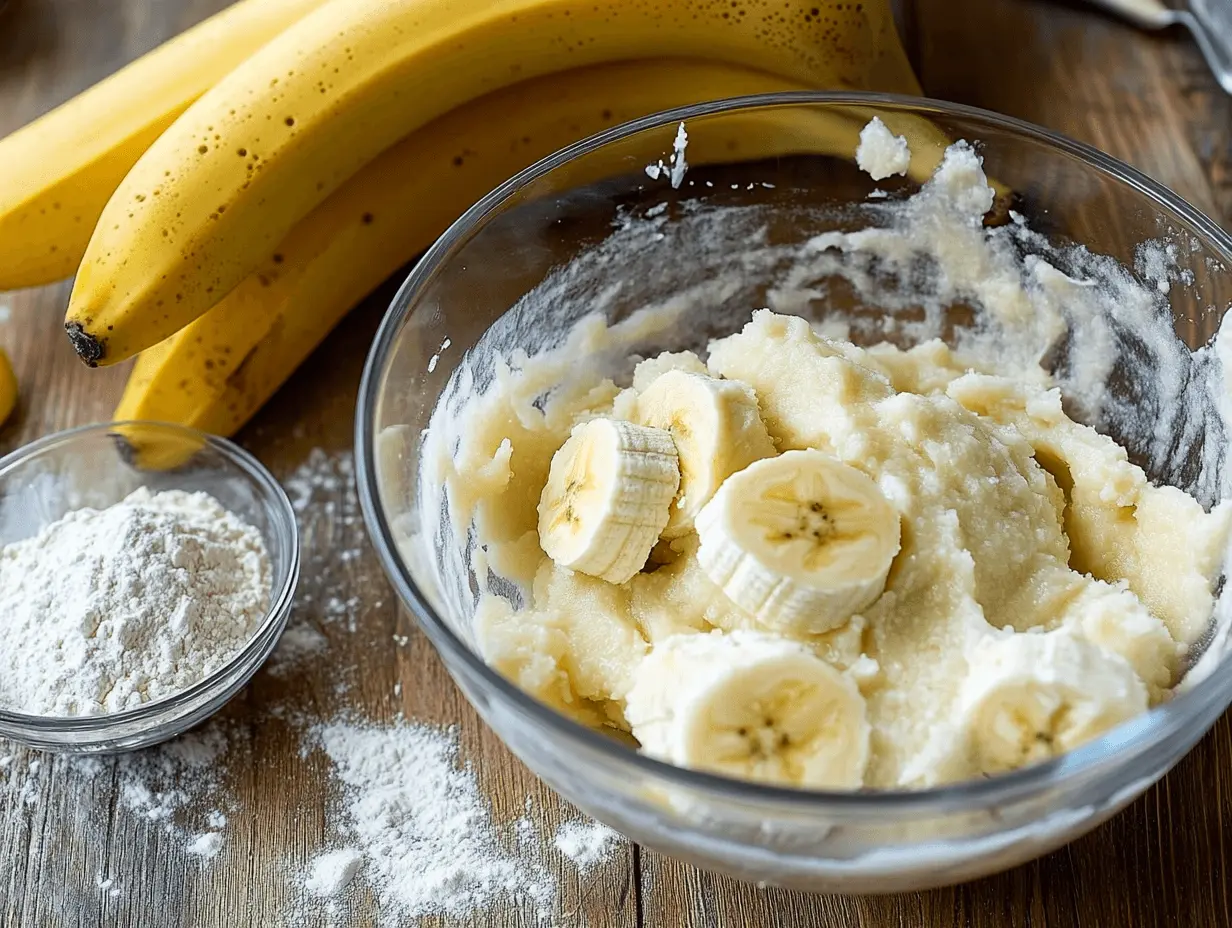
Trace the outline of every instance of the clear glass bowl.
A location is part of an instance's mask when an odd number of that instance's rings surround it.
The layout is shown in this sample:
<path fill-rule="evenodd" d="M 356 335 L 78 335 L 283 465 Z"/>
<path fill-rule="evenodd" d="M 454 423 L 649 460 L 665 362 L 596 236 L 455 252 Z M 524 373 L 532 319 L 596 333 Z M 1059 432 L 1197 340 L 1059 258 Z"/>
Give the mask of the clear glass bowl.
<path fill-rule="evenodd" d="M 288 618 L 299 573 L 300 554 L 298 529 L 293 509 L 282 487 L 258 460 L 229 441 L 175 425 L 150 422 L 126 422 L 81 427 L 54 434 L 23 447 L 0 460 L 0 547 L 37 534 L 43 527 L 77 508 L 107 508 L 143 485 L 153 490 L 204 491 L 261 533 L 271 558 L 270 608 L 246 645 L 227 663 L 185 691 L 122 712 L 86 717 L 45 717 L 0 710 L 0 736 L 40 749 L 68 753 L 108 753 L 138 749 L 164 741 L 198 724 L 217 711 L 241 689 L 272 652 Z"/>
<path fill-rule="evenodd" d="M 1177 245 L 1178 270 L 1191 282 L 1169 294 L 1177 333 L 1192 348 L 1207 342 L 1232 298 L 1232 239 L 1192 207 L 1145 176 L 1098 151 L 1013 119 L 963 106 L 882 95 L 804 93 L 751 98 L 688 107 L 618 127 L 565 150 L 517 176 L 472 208 L 429 250 L 398 294 L 375 341 L 362 386 L 357 427 L 360 495 L 372 537 L 397 592 L 435 646 L 459 686 L 489 725 L 532 770 L 581 809 L 654 849 L 739 878 L 813 891 L 867 893 L 913 890 L 976 878 L 1037 856 L 1095 827 L 1139 795 L 1188 751 L 1232 701 L 1232 674 L 1218 671 L 1167 703 L 1060 758 L 1003 776 L 920 791 L 807 792 L 747 783 L 668 766 L 553 712 L 489 668 L 477 653 L 465 601 L 442 593 L 441 551 L 467 540 L 416 535 L 417 506 L 441 506 L 441 490 L 420 484 L 420 453 L 430 414 L 464 355 L 473 359 L 484 331 L 551 272 L 606 237 L 626 211 L 664 202 L 670 222 L 692 202 L 766 205 L 774 215 L 766 234 L 794 243 L 816 234 L 818 209 L 830 228 L 845 228 L 845 206 L 864 200 L 876 185 L 899 198 L 917 187 L 903 178 L 875 185 L 845 158 L 834 158 L 835 139 L 806 131 L 810 116 L 840 113 L 858 126 L 875 113 L 892 126 L 914 117 L 914 168 L 935 163 L 947 138 L 977 141 L 989 175 L 1013 191 L 1003 202 L 1056 242 L 1081 243 L 1133 269 L 1138 242 L 1165 236 Z M 517 330 L 529 353 L 562 337 L 561 319 L 602 306 L 610 322 L 724 269 L 721 251 L 709 262 L 679 261 L 661 244 L 650 261 L 632 259 L 565 295 L 577 305 L 537 324 L 532 314 Z M 688 126 L 688 179 L 677 191 L 648 177 L 645 166 L 670 152 L 679 121 Z M 680 344 L 653 344 L 648 350 L 693 346 L 732 328 L 715 314 L 687 320 Z M 1195 478 L 1191 447 L 1150 475 L 1185 487 Z M 1138 386 L 1120 399 L 1151 409 L 1150 370 L 1129 373 Z M 578 364 L 607 365 L 612 359 L 578 357 Z M 761 305 L 740 295 L 741 313 Z"/>

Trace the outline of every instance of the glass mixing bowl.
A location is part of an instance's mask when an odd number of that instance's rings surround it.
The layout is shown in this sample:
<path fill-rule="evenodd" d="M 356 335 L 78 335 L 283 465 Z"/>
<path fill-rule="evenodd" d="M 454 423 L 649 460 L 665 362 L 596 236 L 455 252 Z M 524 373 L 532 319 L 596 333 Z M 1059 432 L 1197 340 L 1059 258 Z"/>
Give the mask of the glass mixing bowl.
<path fill-rule="evenodd" d="M 31 537 L 72 510 L 88 507 L 100 509 L 116 504 L 138 488 L 205 492 L 262 534 L 270 560 L 270 606 L 245 645 L 227 661 L 187 690 L 118 712 L 95 716 L 49 717 L 0 710 L 0 736 L 43 750 L 67 753 L 112 753 L 144 748 L 169 739 L 211 717 L 243 687 L 273 651 L 289 617 L 299 573 L 299 533 L 294 511 L 281 485 L 258 460 L 232 442 L 177 425 L 153 422 L 123 422 L 77 427 L 30 443 L 0 460 L 0 547 Z"/>
<path fill-rule="evenodd" d="M 1143 792 L 1188 751 L 1232 701 L 1232 674 L 1216 672 L 1152 711 L 1057 759 L 1010 774 L 919 791 L 815 792 L 753 784 L 669 766 L 552 711 L 488 667 L 477 652 L 469 612 L 475 577 L 446 589 L 441 552 L 468 546 L 448 525 L 434 538 L 415 530 L 420 509 L 442 506 L 443 488 L 423 485 L 420 455 L 431 413 L 464 358 L 479 371 L 485 331 L 543 279 L 604 239 L 628 214 L 663 215 L 668 228 L 702 204 L 764 206 L 770 217 L 764 234 L 788 243 L 852 223 L 849 207 L 880 186 L 891 200 L 915 190 L 952 138 L 975 141 L 1002 196 L 989 221 L 1006 221 L 1012 209 L 1055 242 L 1081 243 L 1134 269 L 1141 241 L 1165 239 L 1176 265 L 1169 300 L 1177 334 L 1193 349 L 1209 341 L 1232 297 L 1232 239 L 1198 211 L 1142 174 L 1098 151 L 1019 121 L 967 107 L 885 95 L 805 93 L 738 99 L 684 108 L 624 125 L 562 151 L 512 179 L 471 209 L 430 250 L 404 284 L 382 325 L 366 367 L 357 423 L 359 486 L 367 523 L 391 582 L 483 719 L 534 772 L 584 811 L 654 849 L 739 878 L 813 891 L 862 893 L 913 890 L 975 878 L 1035 857 L 1097 826 Z M 612 262 L 563 290 L 550 320 L 525 309 L 516 333 L 530 353 L 563 337 L 563 324 L 599 308 L 611 322 L 697 282 L 731 271 L 722 251 L 684 261 L 666 238 L 624 262 Z M 851 164 L 858 128 L 873 114 L 910 135 L 913 176 L 875 184 Z M 1152 476 L 1198 492 L 1199 459 L 1223 464 L 1223 444 L 1176 416 L 1176 453 L 1167 461 L 1145 461 L 1129 436 L 1120 436 Z M 685 318 L 669 340 L 646 345 L 647 351 L 696 346 L 733 329 L 716 311 Z M 1153 370 L 1145 363 L 1118 369 L 1119 401 L 1154 415 Z M 678 188 L 670 186 L 671 153 L 680 121 L 687 125 L 689 170 Z M 609 367 L 619 358 L 577 356 L 576 364 Z M 851 289 L 834 288 L 831 298 L 859 302 Z M 763 305 L 742 292 L 741 313 Z"/>

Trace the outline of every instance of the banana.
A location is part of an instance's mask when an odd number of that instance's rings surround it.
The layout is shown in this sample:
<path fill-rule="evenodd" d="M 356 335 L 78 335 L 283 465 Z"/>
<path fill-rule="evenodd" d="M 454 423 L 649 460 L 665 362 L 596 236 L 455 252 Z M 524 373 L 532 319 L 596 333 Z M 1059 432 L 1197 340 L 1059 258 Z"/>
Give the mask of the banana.
<path fill-rule="evenodd" d="M 865 702 L 855 683 L 799 643 L 759 632 L 739 631 L 731 633 L 685 634 L 665 639 L 638 665 L 627 701 L 625 715 L 644 752 L 679 766 L 715 772 L 741 779 L 798 787 L 843 789 L 860 787 L 868 761 L 870 727 L 866 719 Z"/>
<path fill-rule="evenodd" d="M 669 508 L 678 488 L 680 475 L 675 447 L 668 432 L 601 417 L 576 426 L 567 441 L 554 455 L 538 509 L 540 544 L 556 564 L 617 584 L 625 583 L 642 569 L 668 518 Z"/>
<path fill-rule="evenodd" d="M 1148 709 L 1147 687 L 1122 657 L 1062 630 L 1045 633 L 1018 633 L 981 639 L 967 657 L 972 670 L 961 691 L 959 703 L 960 727 L 976 762 L 984 773 L 1005 772 L 1064 753 Z"/>
<path fill-rule="evenodd" d="M 529 81 L 483 97 L 431 123 L 373 161 L 295 227 L 263 265 L 203 316 L 139 356 L 114 418 L 171 421 L 221 435 L 233 435 L 275 391 L 355 303 L 446 229 L 466 208 L 499 183 L 548 154 L 607 127 L 665 109 L 704 100 L 801 88 L 780 78 L 728 65 L 678 59 L 657 59 L 600 65 Z M 832 112 L 773 109 L 723 121 L 699 121 L 690 131 L 697 151 L 742 161 L 798 151 L 826 152 L 851 159 L 861 125 Z M 571 181 L 584 183 L 627 171 L 626 156 L 637 153 L 622 148 L 610 161 L 592 157 Z"/>
<path fill-rule="evenodd" d="M 585 0 L 499 0 L 485 4 L 440 0 L 394 3 L 384 0 L 331 0 L 272 40 L 188 108 L 134 165 L 103 211 L 82 261 L 66 318 L 66 329 L 79 356 L 90 365 L 117 363 L 171 335 L 207 310 L 270 256 L 294 225 L 378 153 L 427 122 L 474 98 L 518 81 L 604 61 L 673 55 L 749 66 L 809 86 L 870 87 L 885 57 L 905 54 L 884 23 L 864 11 L 887 0 L 855 4 L 824 0 L 746 0 L 737 6 L 694 0 L 665 4 L 645 0 L 600 4 Z"/>
<path fill-rule="evenodd" d="M 868 476 L 817 450 L 794 450 L 752 464 L 728 478 L 696 517 L 700 544 L 696 558 L 705 573 L 733 601 L 766 627 L 780 632 L 818 634 L 841 626 L 854 614 L 871 604 L 883 591 L 888 572 L 901 544 L 899 515 Z"/>
<path fill-rule="evenodd" d="M 662 537 L 672 539 L 691 533 L 696 515 L 711 498 L 726 478 L 757 460 L 775 455 L 775 448 L 760 417 L 756 396 L 746 384 L 682 370 L 673 370 L 660 375 L 638 396 L 635 420 L 644 425 L 668 431 L 674 440 L 679 457 L 680 488 Z"/>
<path fill-rule="evenodd" d="M 325 0 L 243 0 L 147 54 L 95 86 L 0 141 L 0 291 L 42 285 L 70 276 L 76 271 L 96 223 L 109 197 L 147 148 L 198 97 L 280 31 Z"/>
<path fill-rule="evenodd" d="M 11 414 L 16 406 L 18 398 L 18 384 L 9 357 L 1 347 L 0 350 L 0 427 L 4 424 Z"/>

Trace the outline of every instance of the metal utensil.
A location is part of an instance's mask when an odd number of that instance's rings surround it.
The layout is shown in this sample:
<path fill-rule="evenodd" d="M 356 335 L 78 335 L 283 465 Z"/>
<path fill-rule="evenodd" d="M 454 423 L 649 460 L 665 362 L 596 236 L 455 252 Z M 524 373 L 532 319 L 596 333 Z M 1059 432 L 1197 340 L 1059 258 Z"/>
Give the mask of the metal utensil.
<path fill-rule="evenodd" d="M 1171 9 L 1158 0 L 1093 0 L 1091 1 L 1143 28 L 1156 30 L 1179 24 L 1185 26 L 1194 36 L 1210 68 L 1225 91 L 1232 95 L 1232 0 L 1187 0 L 1185 9 Z"/>

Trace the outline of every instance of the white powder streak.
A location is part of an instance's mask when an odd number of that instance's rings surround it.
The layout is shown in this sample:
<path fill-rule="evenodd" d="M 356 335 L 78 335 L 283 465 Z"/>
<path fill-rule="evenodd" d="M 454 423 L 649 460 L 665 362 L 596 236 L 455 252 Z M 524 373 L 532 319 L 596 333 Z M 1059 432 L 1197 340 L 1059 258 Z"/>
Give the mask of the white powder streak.
<path fill-rule="evenodd" d="M 673 188 L 678 189 L 683 182 L 688 166 L 685 155 L 687 146 L 688 138 L 683 120 L 679 125 L 673 144 L 673 151 L 670 158 L 671 164 L 670 181 Z"/>
<path fill-rule="evenodd" d="M 561 825 L 554 838 L 555 847 L 565 856 L 573 862 L 580 873 L 584 874 L 605 862 L 609 857 L 620 839 L 619 833 L 599 822 L 568 822 Z"/>
<path fill-rule="evenodd" d="M 304 881 L 304 888 L 311 894 L 318 897 L 331 898 L 340 894 L 350 883 L 363 863 L 363 855 L 356 848 L 344 848 L 319 854 L 311 863 L 309 872 Z"/>
<path fill-rule="evenodd" d="M 381 728 L 334 723 L 319 727 L 314 734 L 335 765 L 335 772 L 344 785 L 345 835 L 365 862 L 364 875 L 381 901 L 386 918 L 399 922 L 427 915 L 462 917 L 495 904 L 528 903 L 542 912 L 550 907 L 555 891 L 554 879 L 542 866 L 520 859 L 501 839 L 472 770 L 459 764 L 454 733 L 412 724 Z"/>
<path fill-rule="evenodd" d="M 209 860 L 216 856 L 222 848 L 223 840 L 222 835 L 217 832 L 208 832 L 196 836 L 190 840 L 186 848 L 187 854 Z"/>
<path fill-rule="evenodd" d="M 666 165 L 662 159 L 653 164 L 646 165 L 645 172 L 652 180 L 657 180 L 663 176 L 667 176 L 673 189 L 679 189 L 683 183 L 688 167 L 686 156 L 688 137 L 683 120 L 678 126 L 676 135 L 673 142 L 673 148 Z"/>

